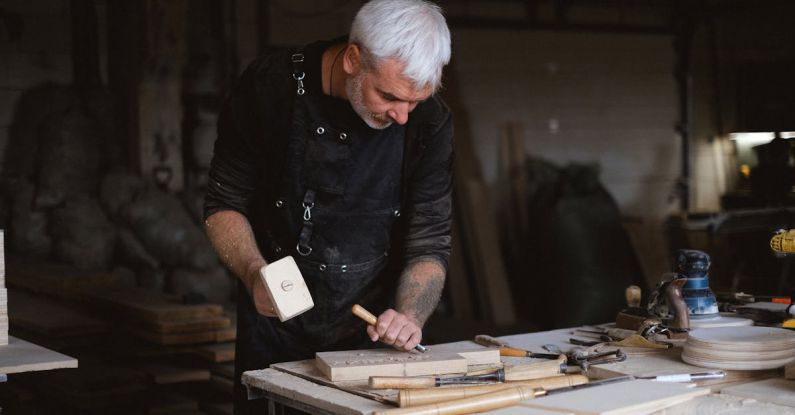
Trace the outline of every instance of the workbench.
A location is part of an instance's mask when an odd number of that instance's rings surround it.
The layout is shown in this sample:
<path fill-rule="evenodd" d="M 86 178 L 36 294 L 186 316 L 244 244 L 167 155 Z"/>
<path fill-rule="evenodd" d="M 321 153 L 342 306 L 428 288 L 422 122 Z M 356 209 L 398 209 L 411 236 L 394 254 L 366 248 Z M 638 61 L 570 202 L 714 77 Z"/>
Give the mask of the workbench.
<path fill-rule="evenodd" d="M 267 369 L 244 372 L 242 380 L 248 389 L 250 399 L 265 398 L 270 399 L 269 408 L 271 414 L 277 413 L 282 405 L 317 414 L 370 414 L 374 411 L 390 409 L 395 406 L 365 397 L 359 392 L 342 390 L 312 376 L 307 376 L 292 368 L 312 367 L 312 360 L 275 365 Z M 795 414 L 795 380 L 785 380 L 780 370 L 766 371 L 727 371 L 726 379 L 703 381 L 697 385 L 710 388 L 710 393 L 667 408 L 661 413 L 668 414 L 709 414 L 730 412 L 734 414 Z M 686 364 L 680 360 L 681 346 L 664 351 L 638 355 L 630 355 L 626 361 L 595 366 L 589 371 L 589 377 L 601 378 L 621 375 L 648 376 L 669 374 L 702 372 L 710 370 Z M 573 328 L 506 336 L 498 338 L 513 347 L 541 352 L 544 344 L 557 344 L 564 352 L 575 347 L 567 341 L 572 335 Z M 761 381 L 763 385 L 754 389 L 754 395 L 720 393 L 722 389 L 733 390 L 739 385 L 758 385 Z M 472 347 L 473 342 L 463 341 L 443 345 L 447 347 Z M 522 359 L 527 362 L 528 358 L 502 358 L 509 364 L 518 362 L 511 359 Z M 491 411 L 497 415 L 505 410 Z M 772 382 L 772 386 L 765 384 Z"/>

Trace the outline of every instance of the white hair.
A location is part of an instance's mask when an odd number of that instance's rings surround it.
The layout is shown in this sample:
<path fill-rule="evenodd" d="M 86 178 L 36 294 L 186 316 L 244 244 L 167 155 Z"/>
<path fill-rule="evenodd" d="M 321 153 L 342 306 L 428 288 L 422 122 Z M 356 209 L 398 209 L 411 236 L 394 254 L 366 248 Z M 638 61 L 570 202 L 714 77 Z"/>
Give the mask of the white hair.
<path fill-rule="evenodd" d="M 361 8 L 353 21 L 348 40 L 362 48 L 364 64 L 374 66 L 384 59 L 394 58 L 404 64 L 403 74 L 421 88 L 430 85 L 435 91 L 441 84 L 442 68 L 449 62 L 451 53 L 450 44 L 450 33 L 440 7 L 424 0 L 372 0 Z"/>

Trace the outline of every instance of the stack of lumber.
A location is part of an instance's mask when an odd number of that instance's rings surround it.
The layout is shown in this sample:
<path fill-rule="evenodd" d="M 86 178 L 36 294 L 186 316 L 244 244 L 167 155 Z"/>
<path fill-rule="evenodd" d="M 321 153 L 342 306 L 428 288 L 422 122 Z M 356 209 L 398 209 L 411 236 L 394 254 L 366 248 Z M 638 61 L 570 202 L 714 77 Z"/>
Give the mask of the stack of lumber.
<path fill-rule="evenodd" d="M 91 304 L 98 310 L 116 316 L 127 324 L 128 329 L 135 336 L 159 345 L 182 345 L 234 341 L 235 331 L 229 318 L 225 316 L 222 305 L 209 303 L 199 304 L 183 304 L 178 297 L 133 287 L 112 285 L 110 286 L 84 287 L 78 290 L 78 294 L 81 299 Z"/>
<path fill-rule="evenodd" d="M 690 332 L 681 357 L 685 362 L 698 366 L 719 369 L 748 370 L 759 370 L 779 368 L 795 361 L 795 332 L 779 328 L 750 326 L 752 327 L 724 327 L 697 329 Z"/>
<path fill-rule="evenodd" d="M 9 323 L 8 316 L 8 299 L 7 290 L 5 286 L 5 265 L 4 242 L 4 231 L 0 230 L 0 345 L 6 345 L 9 343 L 8 334 Z"/>

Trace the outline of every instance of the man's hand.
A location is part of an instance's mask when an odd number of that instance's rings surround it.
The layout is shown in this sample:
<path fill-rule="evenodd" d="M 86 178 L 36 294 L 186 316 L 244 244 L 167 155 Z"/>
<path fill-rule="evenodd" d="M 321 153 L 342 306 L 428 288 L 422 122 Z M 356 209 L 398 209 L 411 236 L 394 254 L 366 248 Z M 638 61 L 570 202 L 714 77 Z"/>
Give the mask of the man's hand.
<path fill-rule="evenodd" d="M 398 312 L 392 309 L 388 309 L 378 317 L 376 326 L 368 326 L 367 331 L 372 341 L 378 341 L 379 339 L 384 343 L 393 346 L 396 350 L 408 351 L 412 350 L 422 339 L 422 330 L 420 325 L 417 321 L 406 315 Z"/>
<path fill-rule="evenodd" d="M 262 280 L 259 275 L 259 271 L 257 271 L 255 275 L 250 279 L 251 283 L 251 287 L 250 289 L 253 301 L 258 313 L 267 317 L 278 317 L 269 294 L 266 289 Z"/>

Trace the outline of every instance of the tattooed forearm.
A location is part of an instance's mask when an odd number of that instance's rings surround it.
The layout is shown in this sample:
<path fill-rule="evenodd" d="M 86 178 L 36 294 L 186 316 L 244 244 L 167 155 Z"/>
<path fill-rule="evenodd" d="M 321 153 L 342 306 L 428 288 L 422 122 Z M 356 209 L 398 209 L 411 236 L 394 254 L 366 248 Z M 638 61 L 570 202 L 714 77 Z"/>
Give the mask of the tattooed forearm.
<path fill-rule="evenodd" d="M 445 276 L 444 267 L 436 261 L 428 259 L 415 262 L 406 267 L 400 278 L 397 291 L 397 311 L 413 318 L 422 326 L 438 304 L 444 286 Z"/>

